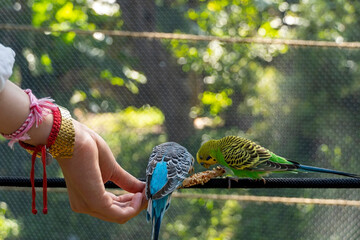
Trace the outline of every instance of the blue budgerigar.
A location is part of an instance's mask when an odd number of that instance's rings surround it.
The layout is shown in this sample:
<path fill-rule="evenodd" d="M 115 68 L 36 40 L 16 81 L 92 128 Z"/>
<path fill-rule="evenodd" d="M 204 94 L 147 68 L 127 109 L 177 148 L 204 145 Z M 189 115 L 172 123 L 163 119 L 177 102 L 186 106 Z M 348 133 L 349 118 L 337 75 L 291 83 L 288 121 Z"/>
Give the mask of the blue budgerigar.
<path fill-rule="evenodd" d="M 194 159 L 187 149 L 180 145 L 174 142 L 166 142 L 153 148 L 146 171 L 146 196 L 148 200 L 147 221 L 152 221 L 152 239 L 158 240 L 161 223 L 165 212 L 169 206 L 172 192 L 177 189 L 193 168 Z"/>

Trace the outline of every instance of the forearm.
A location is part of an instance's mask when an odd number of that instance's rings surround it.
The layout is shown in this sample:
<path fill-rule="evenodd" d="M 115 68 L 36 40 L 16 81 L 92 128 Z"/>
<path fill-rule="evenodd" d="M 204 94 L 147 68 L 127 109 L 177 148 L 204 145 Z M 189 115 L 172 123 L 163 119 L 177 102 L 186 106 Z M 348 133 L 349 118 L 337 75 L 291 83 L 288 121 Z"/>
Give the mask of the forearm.
<path fill-rule="evenodd" d="M 16 86 L 16 85 L 9 81 L 7 81 L 3 90 L 0 94 L 0 112 L 2 113 L 0 116 L 0 132 L 6 134 L 10 134 L 17 130 L 22 124 L 30 113 L 29 107 L 30 103 L 28 95 L 22 90 Z"/>
<path fill-rule="evenodd" d="M 6 81 L 4 89 L 0 93 L 0 132 L 4 134 L 10 134 L 14 132 L 21 127 L 24 122 L 28 116 L 30 112 L 30 103 L 29 96 L 20 88 L 10 81 Z M 43 122 L 36 128 L 35 123 L 33 126 L 28 132 L 28 135 L 32 138 L 25 141 L 25 142 L 35 146 L 41 144 L 46 144 L 47 139 L 50 133 L 52 125 L 52 116 L 53 115 L 49 114 L 44 117 Z"/>

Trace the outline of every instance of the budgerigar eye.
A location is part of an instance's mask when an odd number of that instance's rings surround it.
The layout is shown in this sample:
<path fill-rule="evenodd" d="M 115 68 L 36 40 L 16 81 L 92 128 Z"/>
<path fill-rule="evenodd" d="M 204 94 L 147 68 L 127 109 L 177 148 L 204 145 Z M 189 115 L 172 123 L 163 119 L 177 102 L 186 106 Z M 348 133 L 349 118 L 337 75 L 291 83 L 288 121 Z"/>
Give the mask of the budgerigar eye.
<path fill-rule="evenodd" d="M 206 160 L 210 160 L 211 158 L 211 156 L 208 156 Z"/>

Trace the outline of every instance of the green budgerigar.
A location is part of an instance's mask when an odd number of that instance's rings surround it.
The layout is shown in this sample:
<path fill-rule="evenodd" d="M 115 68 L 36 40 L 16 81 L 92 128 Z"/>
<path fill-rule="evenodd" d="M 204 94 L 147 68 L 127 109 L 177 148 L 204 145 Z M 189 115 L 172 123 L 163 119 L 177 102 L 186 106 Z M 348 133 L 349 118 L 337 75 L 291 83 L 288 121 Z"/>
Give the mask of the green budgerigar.
<path fill-rule="evenodd" d="M 334 174 L 356 178 L 360 178 L 359 175 L 322 168 L 308 166 L 292 161 L 286 159 L 275 154 L 263 147 L 250 140 L 235 136 L 229 136 L 216 140 L 210 140 L 203 144 L 198 151 L 196 156 L 198 163 L 207 168 L 212 165 L 217 164 L 223 165 L 231 170 L 236 177 L 246 177 L 255 179 L 259 179 L 268 174 L 274 172 L 284 172 L 288 171 L 297 172 L 317 172 Z"/>

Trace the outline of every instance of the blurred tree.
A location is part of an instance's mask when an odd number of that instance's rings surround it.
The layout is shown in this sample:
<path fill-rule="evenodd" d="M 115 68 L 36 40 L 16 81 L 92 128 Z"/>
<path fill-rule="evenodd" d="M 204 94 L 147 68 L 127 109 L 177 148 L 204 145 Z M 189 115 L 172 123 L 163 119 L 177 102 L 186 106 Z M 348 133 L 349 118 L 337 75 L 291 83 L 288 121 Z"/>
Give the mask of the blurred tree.
<path fill-rule="evenodd" d="M 193 107 L 193 117 L 221 115 L 224 120 L 225 127 L 237 127 L 244 131 L 248 130 L 254 121 L 250 106 L 245 101 L 256 94 L 255 87 L 268 63 L 277 55 L 287 51 L 286 46 L 251 45 L 237 44 L 224 44 L 217 41 L 212 41 L 207 44 L 172 40 L 169 47 L 185 72 L 194 72 L 202 88 L 196 93 L 201 95 L 203 91 L 210 91 L 215 93 L 224 93 L 232 99 L 230 104 L 222 106 L 216 114 L 210 113 L 205 106 L 210 105 L 204 102 L 204 98 Z M 280 2 L 222 1 L 209 1 L 198 5 L 191 4 L 186 9 L 186 17 L 195 25 L 191 29 L 192 33 L 210 35 L 222 37 L 283 37 L 279 25 L 269 23 L 281 18 L 282 13 L 276 10 L 279 6 Z M 221 101 L 222 95 L 218 94 L 216 100 Z"/>
<path fill-rule="evenodd" d="M 136 99 L 136 105 L 140 106 L 145 104 L 156 105 L 162 110 L 165 116 L 165 126 L 169 141 L 181 142 L 189 137 L 192 131 L 192 124 L 189 117 L 190 107 L 190 90 L 187 76 L 176 63 L 159 40 L 153 40 L 137 38 L 132 38 L 129 42 L 131 50 L 138 59 L 136 65 L 144 72 L 147 77 L 148 82 L 140 87 L 139 95 Z M 131 1 L 122 1 L 118 1 L 122 8 L 125 29 L 130 31 L 139 32 L 153 32 L 157 30 L 157 20 L 156 5 L 154 1 L 143 1 L 139 0 Z"/>

